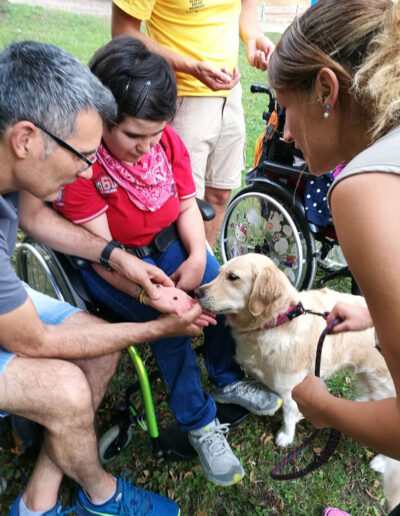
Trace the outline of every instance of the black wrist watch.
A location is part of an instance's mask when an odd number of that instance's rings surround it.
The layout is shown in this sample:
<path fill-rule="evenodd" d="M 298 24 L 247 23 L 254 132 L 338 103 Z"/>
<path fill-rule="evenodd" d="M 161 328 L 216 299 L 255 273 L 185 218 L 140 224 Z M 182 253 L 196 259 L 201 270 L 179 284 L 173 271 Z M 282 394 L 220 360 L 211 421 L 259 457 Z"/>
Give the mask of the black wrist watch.
<path fill-rule="evenodd" d="M 102 253 L 100 257 L 100 264 L 106 269 L 110 271 L 112 270 L 109 260 L 110 255 L 113 249 L 117 247 L 123 250 L 125 249 L 124 245 L 117 241 L 113 240 L 109 242 L 108 242 L 104 249 L 103 249 Z"/>

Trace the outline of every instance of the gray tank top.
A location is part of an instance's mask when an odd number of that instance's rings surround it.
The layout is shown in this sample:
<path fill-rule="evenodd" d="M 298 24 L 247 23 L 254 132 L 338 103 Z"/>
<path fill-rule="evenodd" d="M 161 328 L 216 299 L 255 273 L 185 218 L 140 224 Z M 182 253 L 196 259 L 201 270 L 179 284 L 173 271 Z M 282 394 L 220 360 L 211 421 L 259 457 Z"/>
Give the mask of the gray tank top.
<path fill-rule="evenodd" d="M 378 172 L 400 174 L 400 125 L 378 140 L 351 160 L 335 179 L 328 193 L 328 202 L 330 202 L 330 197 L 333 190 L 338 183 L 350 176 L 362 173 L 373 172 Z"/>

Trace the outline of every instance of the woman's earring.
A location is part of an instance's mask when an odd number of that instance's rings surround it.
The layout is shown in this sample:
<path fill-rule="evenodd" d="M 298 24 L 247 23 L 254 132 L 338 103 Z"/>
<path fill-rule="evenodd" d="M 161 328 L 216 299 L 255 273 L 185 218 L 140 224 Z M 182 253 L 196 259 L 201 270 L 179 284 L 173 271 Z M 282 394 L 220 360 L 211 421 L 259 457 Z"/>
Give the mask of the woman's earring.
<path fill-rule="evenodd" d="M 323 115 L 323 116 L 326 120 L 328 118 L 330 114 L 329 112 L 331 105 L 327 103 L 326 105 L 325 103 L 325 108 L 326 110 Z"/>

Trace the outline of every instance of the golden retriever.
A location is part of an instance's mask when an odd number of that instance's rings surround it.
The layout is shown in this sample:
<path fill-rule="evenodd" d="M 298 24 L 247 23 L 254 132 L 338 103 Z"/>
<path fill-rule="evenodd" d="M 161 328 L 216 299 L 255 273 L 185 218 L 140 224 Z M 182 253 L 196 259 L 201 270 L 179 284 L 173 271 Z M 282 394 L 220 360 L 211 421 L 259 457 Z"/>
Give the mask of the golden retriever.
<path fill-rule="evenodd" d="M 328 288 L 298 292 L 286 276 L 268 257 L 258 254 L 248 254 L 232 259 L 222 266 L 217 277 L 211 282 L 199 288 L 197 294 L 202 307 L 218 314 L 225 314 L 236 342 L 236 359 L 249 373 L 282 397 L 283 424 L 276 436 L 276 445 L 286 446 L 293 442 L 296 424 L 302 417 L 291 395 L 292 389 L 308 374 L 314 374 L 316 349 L 319 338 L 327 323 L 323 317 L 305 313 L 274 327 L 279 318 L 300 302 L 306 310 L 322 313 L 330 311 L 338 301 L 365 306 L 363 297 L 333 291 Z M 375 346 L 374 332 L 372 328 L 361 332 L 348 332 L 327 336 L 323 346 L 321 364 L 321 377 L 327 379 L 340 370 L 346 369 L 355 372 L 358 391 L 358 400 L 363 401 L 380 399 L 395 395 L 394 386 L 384 359 Z M 400 477 L 399 462 L 378 454 L 372 465 L 378 471 L 396 470 Z M 400 486 L 399 481 L 392 490 L 400 496 Z M 394 505 L 396 496 L 392 496 L 390 505 Z"/>

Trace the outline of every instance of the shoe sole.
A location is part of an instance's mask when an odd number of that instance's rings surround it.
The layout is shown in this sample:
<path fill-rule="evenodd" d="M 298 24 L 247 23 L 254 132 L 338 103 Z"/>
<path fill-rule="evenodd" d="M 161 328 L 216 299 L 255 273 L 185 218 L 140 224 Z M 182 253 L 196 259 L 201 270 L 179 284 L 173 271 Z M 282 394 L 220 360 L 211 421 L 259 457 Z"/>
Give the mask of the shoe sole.
<path fill-rule="evenodd" d="M 226 483 L 224 482 L 219 482 L 206 476 L 209 481 L 215 485 L 222 487 L 228 487 L 233 485 L 239 482 L 244 478 L 245 474 L 243 475 L 238 474 L 234 474 L 232 481 Z"/>
<path fill-rule="evenodd" d="M 268 412 L 262 411 L 255 411 L 251 410 L 243 405 L 241 405 L 238 403 L 234 401 L 223 401 L 218 399 L 217 397 L 213 396 L 215 401 L 219 403 L 224 405 L 235 404 L 240 406 L 244 408 L 250 412 L 251 414 L 265 416 L 271 416 L 275 414 L 280 408 L 282 405 L 282 399 L 278 398 L 276 408 L 272 411 L 266 411 Z"/>

